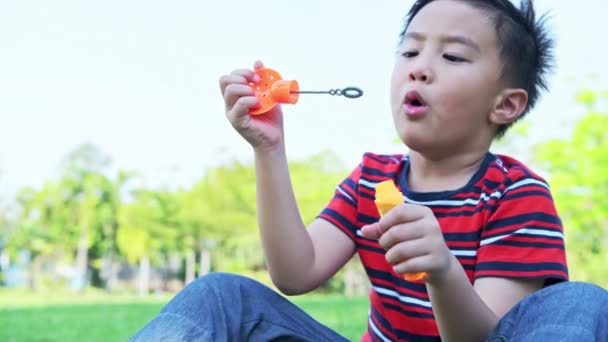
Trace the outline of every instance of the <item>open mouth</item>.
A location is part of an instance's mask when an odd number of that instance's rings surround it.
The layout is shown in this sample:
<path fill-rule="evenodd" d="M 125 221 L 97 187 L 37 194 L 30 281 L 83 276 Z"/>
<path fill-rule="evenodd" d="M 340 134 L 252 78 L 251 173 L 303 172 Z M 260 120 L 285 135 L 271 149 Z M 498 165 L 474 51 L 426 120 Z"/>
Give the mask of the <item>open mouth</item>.
<path fill-rule="evenodd" d="M 422 97 L 417 91 L 412 90 L 412 91 L 407 92 L 405 97 L 404 104 L 405 114 L 411 119 L 415 119 L 423 117 L 428 110 L 428 105 Z"/>
<path fill-rule="evenodd" d="M 424 100 L 421 96 L 417 91 L 410 91 L 406 94 L 405 103 L 405 104 L 414 107 L 422 107 L 426 106 L 426 104 Z"/>

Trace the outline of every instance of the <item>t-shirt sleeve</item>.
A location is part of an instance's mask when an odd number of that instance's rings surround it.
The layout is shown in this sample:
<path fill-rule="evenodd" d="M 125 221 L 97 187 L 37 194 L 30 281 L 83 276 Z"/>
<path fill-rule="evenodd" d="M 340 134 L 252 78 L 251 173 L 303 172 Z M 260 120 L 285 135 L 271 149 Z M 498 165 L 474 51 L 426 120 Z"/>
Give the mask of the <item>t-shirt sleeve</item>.
<path fill-rule="evenodd" d="M 562 223 L 558 215 L 548 184 L 542 179 L 529 176 L 521 176 L 513 180 L 505 189 L 495 204 L 495 208 L 490 215 L 486 226 L 482 228 L 480 244 L 478 250 L 474 278 L 489 277 L 494 277 L 528 279 L 545 279 L 547 284 L 568 280 L 568 274 Z"/>
<path fill-rule="evenodd" d="M 362 165 L 358 165 L 337 187 L 333 197 L 319 215 L 318 217 L 328 221 L 337 227 L 350 237 L 354 241 L 356 238 L 356 234 L 359 227 L 357 218 L 358 196 L 358 185 L 361 174 Z"/>

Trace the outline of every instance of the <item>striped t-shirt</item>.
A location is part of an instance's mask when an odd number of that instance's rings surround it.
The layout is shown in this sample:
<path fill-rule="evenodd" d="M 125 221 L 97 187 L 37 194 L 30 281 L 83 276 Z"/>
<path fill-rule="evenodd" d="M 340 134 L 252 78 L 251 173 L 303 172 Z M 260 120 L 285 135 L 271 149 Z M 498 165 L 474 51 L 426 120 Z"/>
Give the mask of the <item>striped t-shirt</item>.
<path fill-rule="evenodd" d="M 376 240 L 369 240 L 360 235 L 359 227 L 375 222 L 380 218 L 374 202 L 376 184 L 387 179 L 394 180 L 408 203 L 424 205 L 431 208 L 441 227 L 447 245 L 463 266 L 471 282 L 482 277 L 497 277 L 527 279 L 545 279 L 548 284 L 568 279 L 562 226 L 547 183 L 520 162 L 509 157 L 488 153 L 479 169 L 465 186 L 453 191 L 422 193 L 409 190 L 407 182 L 407 174 L 409 170 L 409 157 L 401 155 L 379 155 L 367 153 L 360 164 L 337 188 L 333 198 L 319 216 L 339 228 L 355 242 L 357 251 L 371 283 L 368 329 L 362 337 L 362 341 L 439 341 L 439 335 L 424 281 L 409 282 L 393 271 L 391 266 L 385 259 L 385 251 Z"/>

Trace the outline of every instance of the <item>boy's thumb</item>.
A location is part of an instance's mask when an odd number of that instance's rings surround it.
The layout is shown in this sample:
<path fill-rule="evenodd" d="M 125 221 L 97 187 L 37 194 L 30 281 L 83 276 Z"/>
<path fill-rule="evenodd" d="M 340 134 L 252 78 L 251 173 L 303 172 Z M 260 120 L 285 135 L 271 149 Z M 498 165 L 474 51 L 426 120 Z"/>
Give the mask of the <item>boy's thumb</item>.
<path fill-rule="evenodd" d="M 377 222 L 372 224 L 361 226 L 360 231 L 362 236 L 368 239 L 379 239 L 381 235 L 380 226 Z"/>

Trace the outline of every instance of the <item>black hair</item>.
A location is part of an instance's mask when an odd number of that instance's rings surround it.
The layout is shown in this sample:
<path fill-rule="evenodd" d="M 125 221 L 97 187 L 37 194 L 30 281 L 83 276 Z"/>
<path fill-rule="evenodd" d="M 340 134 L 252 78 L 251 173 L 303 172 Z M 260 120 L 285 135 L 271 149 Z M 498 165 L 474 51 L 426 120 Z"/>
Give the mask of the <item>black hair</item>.
<path fill-rule="evenodd" d="M 528 104 L 518 119 L 524 117 L 536 104 L 542 91 L 548 89 L 546 76 L 554 67 L 553 51 L 555 43 L 549 35 L 546 25 L 547 15 L 543 15 L 537 20 L 532 0 L 522 0 L 518 9 L 510 0 L 457 0 L 488 13 L 495 26 L 499 47 L 499 55 L 503 63 L 501 78 L 512 86 L 524 89 L 528 95 Z M 405 25 L 399 36 L 399 41 L 401 44 L 412 20 L 423 7 L 436 0 L 417 0 L 410 9 L 405 19 Z M 513 123 L 499 126 L 496 133 L 496 137 L 501 137 Z"/>

